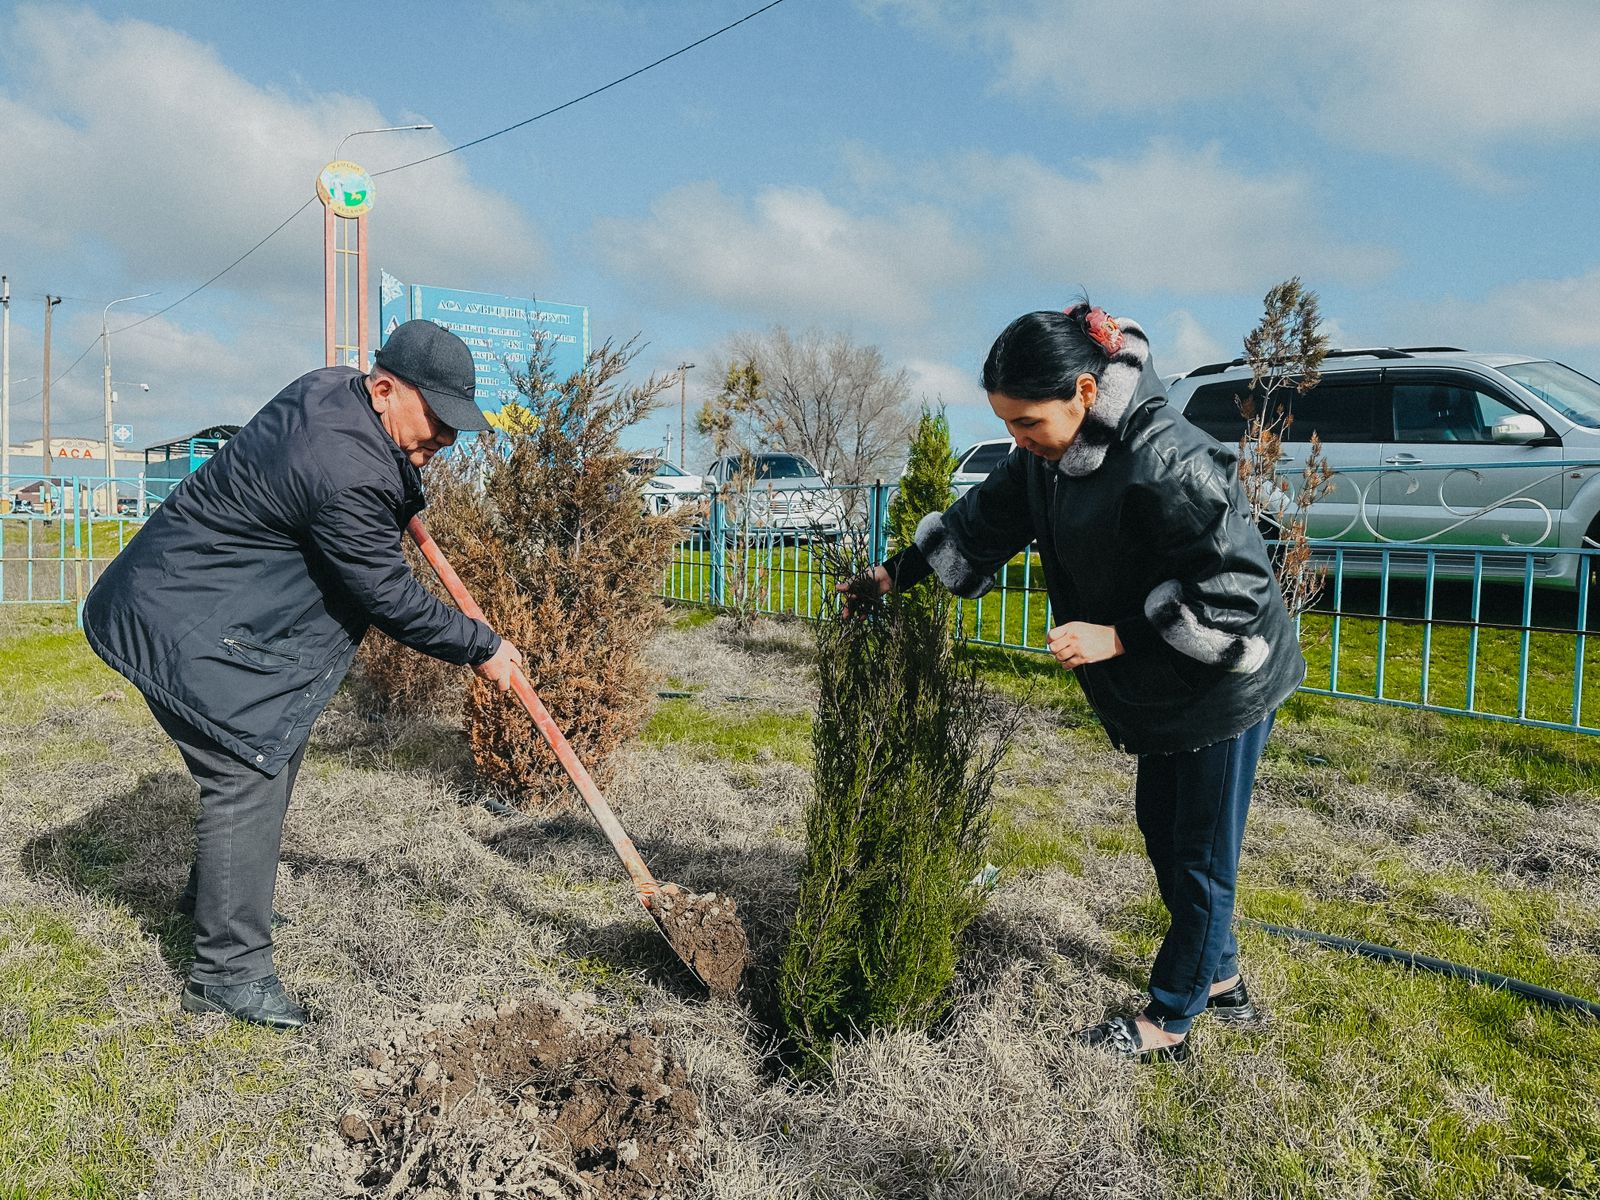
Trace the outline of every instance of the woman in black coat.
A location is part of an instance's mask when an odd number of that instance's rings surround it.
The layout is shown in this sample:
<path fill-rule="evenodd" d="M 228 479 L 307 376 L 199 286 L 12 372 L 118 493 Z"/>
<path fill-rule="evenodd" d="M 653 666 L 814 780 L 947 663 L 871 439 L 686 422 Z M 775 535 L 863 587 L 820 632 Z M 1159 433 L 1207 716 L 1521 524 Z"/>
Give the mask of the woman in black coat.
<path fill-rule="evenodd" d="M 1257 1019 L 1239 970 L 1232 920 L 1241 843 L 1256 766 L 1279 706 L 1303 680 L 1306 665 L 1238 477 L 1236 455 L 1170 409 L 1141 328 L 1084 303 L 1062 311 L 1035 312 L 1015 320 L 994 342 L 980 379 L 991 406 L 1017 444 L 1007 459 L 947 511 L 923 518 L 912 547 L 840 588 L 861 596 L 908 588 L 931 574 L 955 594 L 974 599 L 994 586 L 996 572 L 1032 543 L 1038 547 L 1055 624 L 1048 632 L 1048 650 L 1077 677 L 1113 744 L 1138 757 L 1135 812 L 1172 923 L 1152 966 L 1149 1002 L 1136 1017 L 1113 1017 L 1079 1033 L 1079 1040 L 1136 1059 L 1187 1057 L 1189 1024 L 1203 1011 L 1240 1024 Z"/>

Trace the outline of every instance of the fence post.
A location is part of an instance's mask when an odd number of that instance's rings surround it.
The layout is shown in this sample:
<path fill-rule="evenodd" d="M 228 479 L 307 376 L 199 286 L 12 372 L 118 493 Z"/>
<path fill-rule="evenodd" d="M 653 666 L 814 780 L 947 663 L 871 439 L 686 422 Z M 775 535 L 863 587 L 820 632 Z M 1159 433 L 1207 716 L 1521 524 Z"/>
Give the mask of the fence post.
<path fill-rule="evenodd" d="M 883 561 L 887 553 L 887 491 L 883 481 L 879 479 L 872 483 L 868 496 L 868 510 L 869 524 L 868 549 L 870 561 L 875 563 Z"/>
<path fill-rule="evenodd" d="M 725 605 L 725 553 L 724 540 L 725 512 L 721 493 L 713 483 L 710 488 L 710 508 L 708 524 L 708 535 L 710 542 L 710 569 L 709 590 L 711 603 L 720 606 Z"/>

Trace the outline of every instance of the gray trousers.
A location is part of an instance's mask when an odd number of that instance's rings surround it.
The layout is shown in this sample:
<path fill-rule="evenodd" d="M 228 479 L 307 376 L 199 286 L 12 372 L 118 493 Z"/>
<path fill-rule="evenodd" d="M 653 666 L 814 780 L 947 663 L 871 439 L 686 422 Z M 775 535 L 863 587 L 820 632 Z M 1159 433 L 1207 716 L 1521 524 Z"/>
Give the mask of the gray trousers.
<path fill-rule="evenodd" d="M 201 984 L 241 985 L 273 974 L 271 916 L 284 817 L 306 746 L 301 747 L 277 776 L 271 779 L 250 767 L 197 728 L 157 704 L 147 701 L 157 722 L 176 744 L 200 792 L 196 853 L 181 908 L 192 902 L 195 958 L 190 977 Z"/>

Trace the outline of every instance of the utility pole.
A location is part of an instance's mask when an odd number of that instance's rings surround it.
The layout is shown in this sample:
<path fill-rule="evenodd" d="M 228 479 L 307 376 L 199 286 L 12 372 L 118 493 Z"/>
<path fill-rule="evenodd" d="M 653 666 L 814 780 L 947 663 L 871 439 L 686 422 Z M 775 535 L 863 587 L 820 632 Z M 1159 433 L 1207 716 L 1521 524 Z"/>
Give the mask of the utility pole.
<path fill-rule="evenodd" d="M 9 311 L 10 299 L 9 278 L 0 275 L 0 327 L 0 499 L 11 495 L 10 471 L 10 315 Z"/>
<path fill-rule="evenodd" d="M 680 423 L 679 466 L 682 470 L 685 466 L 686 432 L 686 371 L 694 368 L 696 364 L 681 362 L 678 367 L 680 375 Z"/>
<path fill-rule="evenodd" d="M 53 464 L 51 452 L 50 424 L 51 336 L 53 307 L 62 302 L 60 297 L 46 295 L 45 300 L 46 305 L 44 331 L 42 411 L 43 420 L 42 437 L 42 474 L 46 480 L 53 480 Z"/>

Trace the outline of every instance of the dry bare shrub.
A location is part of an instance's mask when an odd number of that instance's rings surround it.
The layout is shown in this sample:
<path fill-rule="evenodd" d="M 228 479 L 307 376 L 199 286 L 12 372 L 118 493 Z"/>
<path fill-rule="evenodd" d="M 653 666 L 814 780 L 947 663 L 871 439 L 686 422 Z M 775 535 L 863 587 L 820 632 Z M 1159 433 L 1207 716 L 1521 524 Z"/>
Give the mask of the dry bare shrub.
<path fill-rule="evenodd" d="M 608 754 L 642 725 L 652 687 L 643 660 L 644 647 L 665 616 L 656 592 L 683 526 L 683 517 L 647 514 L 620 440 L 623 431 L 649 414 L 670 381 L 651 376 L 638 385 L 625 385 L 621 378 L 636 354 L 635 345 L 606 343 L 591 353 L 583 371 L 557 382 L 538 372 L 516 378 L 523 401 L 499 413 L 500 430 L 453 457 L 449 469 L 467 490 L 445 487 L 452 500 L 436 521 L 436 535 L 493 626 L 523 651 L 525 673 L 584 764 L 603 787 Z M 512 795 L 524 807 L 552 803 L 569 793 L 560 764 L 518 702 L 474 678 L 468 689 L 465 724 L 481 780 Z"/>
<path fill-rule="evenodd" d="M 1249 393 L 1237 401 L 1247 426 L 1241 440 L 1239 473 L 1256 522 L 1274 536 L 1269 550 L 1286 606 L 1293 617 L 1311 608 L 1321 589 L 1326 571 L 1313 561 L 1306 530 L 1309 508 L 1332 489 L 1332 473 L 1315 432 L 1311 436 L 1298 490 L 1277 473 L 1284 456 L 1282 444 L 1293 426 L 1292 403 L 1278 397 L 1284 388 L 1299 396 L 1317 387 L 1329 340 L 1320 331 L 1321 320 L 1317 295 L 1294 278 L 1274 286 L 1265 297 L 1263 318 L 1244 340 L 1244 359 L 1251 369 Z"/>

